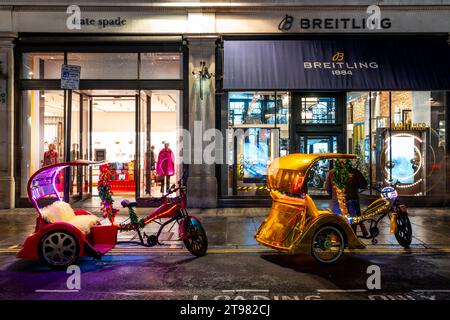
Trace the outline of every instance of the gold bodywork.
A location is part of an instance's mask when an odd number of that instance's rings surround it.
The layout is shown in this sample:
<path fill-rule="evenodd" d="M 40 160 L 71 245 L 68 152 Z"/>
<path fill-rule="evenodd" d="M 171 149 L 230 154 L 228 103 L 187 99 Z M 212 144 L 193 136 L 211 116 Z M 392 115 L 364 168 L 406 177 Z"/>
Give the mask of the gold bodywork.
<path fill-rule="evenodd" d="M 292 254 L 299 253 L 310 253 L 312 238 L 318 228 L 326 224 L 333 224 L 342 230 L 348 247 L 360 249 L 366 247 L 357 237 L 345 217 L 335 214 L 328 210 L 318 210 L 313 201 L 308 195 L 302 192 L 310 170 L 316 161 L 327 159 L 355 159 L 355 155 L 331 153 L 321 153 L 319 154 L 293 154 L 276 159 L 269 165 L 267 178 L 268 186 L 273 201 L 269 214 L 256 232 L 255 237 L 259 243 L 277 250 Z"/>

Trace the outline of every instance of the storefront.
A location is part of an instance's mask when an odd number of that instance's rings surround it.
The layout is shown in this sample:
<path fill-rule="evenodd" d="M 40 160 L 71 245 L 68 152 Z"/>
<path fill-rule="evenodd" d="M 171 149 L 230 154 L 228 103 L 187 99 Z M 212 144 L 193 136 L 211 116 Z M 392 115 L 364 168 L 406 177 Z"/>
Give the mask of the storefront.
<path fill-rule="evenodd" d="M 157 180 L 154 174 L 158 154 L 167 142 L 174 155 L 182 152 L 177 136 L 177 128 L 183 126 L 185 81 L 187 48 L 181 37 L 163 42 L 147 40 L 147 44 L 136 44 L 129 40 L 110 37 L 97 38 L 100 44 L 93 45 L 74 40 L 23 34 L 16 40 L 16 72 L 19 80 L 16 87 L 17 101 L 16 117 L 18 133 L 16 137 L 20 150 L 16 155 L 16 177 L 17 185 L 16 204 L 26 205 L 27 182 L 32 173 L 44 165 L 81 159 L 111 162 L 112 176 L 111 188 L 115 195 L 138 199 L 143 204 L 161 196 L 161 182 Z M 68 202 L 89 198 L 97 195 L 98 168 L 75 168 L 60 175 L 55 183 Z M 61 90 L 60 85 L 61 64 L 81 66 L 79 90 Z M 170 182 L 174 183 L 182 170 L 182 162 L 178 156 L 174 158 L 175 175 Z"/>
<path fill-rule="evenodd" d="M 450 51 L 447 44 L 447 37 L 407 36 L 381 37 L 353 36 L 316 37 L 311 36 L 277 39 L 225 37 L 221 51 L 223 62 L 223 97 L 221 101 L 221 130 L 226 133 L 228 162 L 220 167 L 221 183 L 220 188 L 221 202 L 225 204 L 242 203 L 264 203 L 268 193 L 265 188 L 267 166 L 274 158 L 290 153 L 348 152 L 358 154 L 358 159 L 354 163 L 364 174 L 371 184 L 399 181 L 399 192 L 410 204 L 442 204 L 448 197 L 449 180 L 446 176 L 446 146 L 450 79 Z M 322 160 L 314 169 L 308 180 L 309 193 L 319 197 L 329 197 L 323 186 L 331 163 Z"/>
<path fill-rule="evenodd" d="M 378 7 L 379 26 L 369 24 L 373 16 L 365 1 L 353 1 L 351 5 L 319 0 L 312 6 L 300 1 L 287 1 L 282 6 L 250 0 L 238 6 L 217 2 L 184 2 L 150 3 L 139 0 L 129 4 L 97 4 L 87 0 L 79 0 L 79 6 L 67 7 L 63 1 L 37 7 L 31 0 L 0 6 L 0 144 L 3 151 L 0 155 L 0 208 L 27 206 L 25 190 L 28 177 L 46 161 L 66 161 L 78 159 L 107 160 L 113 164 L 115 178 L 113 185 L 116 195 L 138 200 L 143 205 L 150 205 L 162 192 L 152 172 L 152 164 L 166 140 L 175 155 L 175 181 L 184 172 L 188 173 L 188 202 L 191 207 L 206 208 L 270 205 L 264 181 L 267 164 L 276 157 L 295 152 L 354 152 L 359 155 L 358 166 L 373 184 L 392 179 L 402 181 L 402 193 L 411 204 L 449 204 L 450 184 L 449 67 L 450 8 L 440 3 L 430 6 L 395 4 Z M 60 190 L 70 202 L 95 196 L 98 171 L 67 171 L 58 181 Z M 79 90 L 62 90 L 60 81 L 62 64 L 82 66 Z M 316 167 L 309 183 L 310 193 L 318 197 L 327 197 L 322 185 L 330 165 L 325 161 Z M 216 162 L 203 161 L 213 144 Z M 209 129 L 218 129 L 218 136 L 206 134 Z"/>

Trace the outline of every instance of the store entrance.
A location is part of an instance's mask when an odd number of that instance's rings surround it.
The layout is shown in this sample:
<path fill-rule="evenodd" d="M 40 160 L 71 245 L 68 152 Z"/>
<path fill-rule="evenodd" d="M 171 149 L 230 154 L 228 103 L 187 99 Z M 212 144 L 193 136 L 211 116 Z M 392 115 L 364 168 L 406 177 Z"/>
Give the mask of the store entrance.
<path fill-rule="evenodd" d="M 174 183 L 177 179 L 180 164 L 176 156 L 178 149 L 176 133 L 179 111 L 179 91 L 175 90 L 85 90 L 72 93 L 78 97 L 72 101 L 72 118 L 80 120 L 76 124 L 72 121 L 72 147 L 71 151 L 73 160 L 82 159 L 98 161 L 108 161 L 111 165 L 111 190 L 115 196 L 129 199 L 138 198 L 156 198 L 160 197 L 166 186 L 162 186 L 163 182 Z M 100 171 L 99 166 L 88 169 L 72 168 L 70 190 L 71 199 L 84 199 L 98 196 L 97 188 Z M 160 151 L 166 147 L 171 150 L 174 170 L 173 174 L 163 180 L 158 174 L 157 169 Z M 76 112 L 82 112 L 83 116 L 79 116 Z"/>
<path fill-rule="evenodd" d="M 292 97 L 293 102 L 292 111 L 294 137 L 291 148 L 296 152 L 303 153 L 335 153 L 344 150 L 343 142 L 344 128 L 345 95 L 340 93 L 294 93 Z M 309 193 L 315 195 L 321 195 L 328 196 L 326 190 L 324 190 L 325 180 L 330 168 L 330 161 L 329 160 L 319 161 L 311 171 L 307 184 Z"/>

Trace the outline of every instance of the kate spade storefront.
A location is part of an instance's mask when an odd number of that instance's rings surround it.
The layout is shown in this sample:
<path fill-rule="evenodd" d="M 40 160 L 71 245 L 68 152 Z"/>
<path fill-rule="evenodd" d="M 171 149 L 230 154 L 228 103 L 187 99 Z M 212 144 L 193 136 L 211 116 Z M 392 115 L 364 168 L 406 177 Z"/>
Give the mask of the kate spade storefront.
<path fill-rule="evenodd" d="M 450 51 L 447 44 L 447 37 L 407 36 L 300 36 L 277 39 L 224 37 L 223 44 L 218 50 L 223 62 L 223 94 L 220 102 L 222 131 L 227 129 L 227 152 L 229 163 L 220 167 L 220 202 L 224 205 L 265 202 L 268 196 L 265 187 L 267 166 L 274 158 L 291 153 L 349 152 L 358 154 L 358 159 L 355 164 L 372 184 L 400 181 L 400 194 L 414 205 L 441 204 L 447 202 L 450 189 L 447 158 L 448 154 L 448 107 L 450 103 Z M 330 163 L 323 161 L 317 165 L 308 182 L 309 192 L 319 197 L 328 197 L 323 187 Z"/>

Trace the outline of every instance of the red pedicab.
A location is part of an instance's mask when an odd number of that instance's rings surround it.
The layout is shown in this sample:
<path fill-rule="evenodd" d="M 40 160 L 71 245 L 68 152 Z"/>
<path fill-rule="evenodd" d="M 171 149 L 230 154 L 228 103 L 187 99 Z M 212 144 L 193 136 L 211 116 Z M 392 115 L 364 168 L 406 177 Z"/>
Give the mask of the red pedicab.
<path fill-rule="evenodd" d="M 60 171 L 71 166 L 89 166 L 102 164 L 102 162 L 96 162 L 79 160 L 71 162 L 62 163 L 44 167 L 40 169 L 30 177 L 28 184 L 28 198 L 36 209 L 38 215 L 34 232 L 28 236 L 22 248 L 17 254 L 17 258 L 40 259 L 51 267 L 64 267 L 76 263 L 79 257 L 90 257 L 99 258 L 117 245 L 117 231 L 137 231 L 140 240 L 137 244 L 148 247 L 159 244 L 158 238 L 163 228 L 172 222 L 179 224 L 179 236 L 192 254 L 199 256 L 206 254 L 207 246 L 207 238 L 199 219 L 188 214 L 186 209 L 185 188 L 181 179 L 178 187 L 172 186 L 168 193 L 162 196 L 160 206 L 143 218 L 138 219 L 134 211 L 136 202 L 122 201 L 122 206 L 129 208 L 131 222 L 124 224 L 115 224 L 113 216 L 107 216 L 112 224 L 102 225 L 99 218 L 95 215 L 85 210 L 79 209 L 74 210 L 69 203 L 63 202 L 56 186 Z M 166 218 L 167 222 L 161 223 L 157 234 L 148 236 L 140 231 L 149 223 L 162 218 Z M 179 196 L 169 198 L 168 194 L 179 192 Z M 112 209 L 112 201 L 110 209 L 117 213 L 117 209 Z"/>

